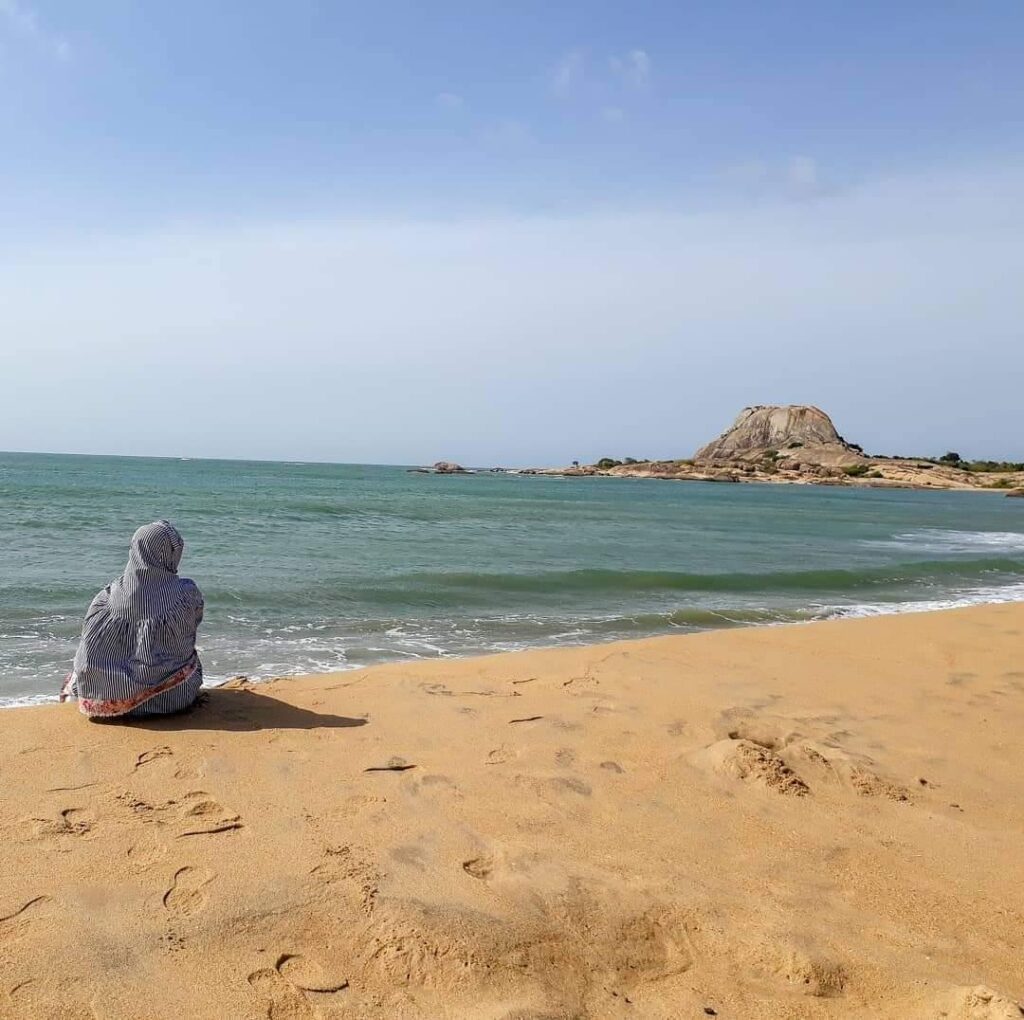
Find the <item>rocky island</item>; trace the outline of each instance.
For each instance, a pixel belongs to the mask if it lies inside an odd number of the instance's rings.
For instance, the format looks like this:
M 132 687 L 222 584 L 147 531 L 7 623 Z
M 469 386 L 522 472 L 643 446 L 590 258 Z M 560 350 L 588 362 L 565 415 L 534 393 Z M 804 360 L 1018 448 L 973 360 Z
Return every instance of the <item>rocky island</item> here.
M 757 405 L 744 408 L 731 426 L 716 439 L 699 449 L 691 458 L 672 460 L 603 459 L 594 464 L 555 469 L 529 469 L 522 473 L 579 476 L 646 477 L 670 480 L 778 483 L 933 489 L 992 489 L 1011 495 L 1024 495 L 1024 464 L 986 461 L 965 461 L 952 451 L 937 459 L 872 455 L 842 437 L 827 413 L 811 405 Z
M 441 474 L 445 475 L 456 474 L 473 474 L 477 472 L 468 469 L 457 463 L 446 461 L 438 461 L 431 467 L 422 467 L 409 469 L 409 473 L 427 474 Z

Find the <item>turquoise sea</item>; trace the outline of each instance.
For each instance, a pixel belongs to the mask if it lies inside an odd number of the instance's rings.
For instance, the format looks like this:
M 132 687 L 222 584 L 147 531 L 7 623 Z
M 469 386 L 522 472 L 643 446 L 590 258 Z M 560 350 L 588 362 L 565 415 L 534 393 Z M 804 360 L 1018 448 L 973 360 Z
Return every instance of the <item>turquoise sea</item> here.
M 71 660 L 82 615 L 92 595 L 123 569 L 130 535 L 138 525 L 163 516 L 177 524 L 187 543 L 181 572 L 197 580 L 208 602 L 199 645 L 210 681 L 241 674 L 258 677 L 350 668 L 391 660 L 457 655 L 714 628 L 926 609 L 1024 598 L 1024 502 L 989 493 L 926 492 L 498 475 L 430 476 L 380 466 L 0 454 L 0 704 L 52 697 Z

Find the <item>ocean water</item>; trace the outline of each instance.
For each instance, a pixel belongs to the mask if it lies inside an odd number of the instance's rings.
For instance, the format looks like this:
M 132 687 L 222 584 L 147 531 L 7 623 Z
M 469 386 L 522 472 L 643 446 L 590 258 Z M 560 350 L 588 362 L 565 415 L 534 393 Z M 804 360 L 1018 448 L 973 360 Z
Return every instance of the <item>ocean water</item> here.
M 243 674 L 256 678 L 350 668 L 382 662 L 726 627 L 927 609 L 1024 598 L 1024 502 L 989 493 L 927 492 L 493 475 L 433 476 L 374 466 L 0 454 L 0 705 L 52 696 L 72 658 L 83 612 L 94 593 L 123 569 L 130 535 L 138 525 L 163 516 L 175 522 L 187 542 L 181 573 L 198 581 L 208 608 L 199 643 L 210 681 Z

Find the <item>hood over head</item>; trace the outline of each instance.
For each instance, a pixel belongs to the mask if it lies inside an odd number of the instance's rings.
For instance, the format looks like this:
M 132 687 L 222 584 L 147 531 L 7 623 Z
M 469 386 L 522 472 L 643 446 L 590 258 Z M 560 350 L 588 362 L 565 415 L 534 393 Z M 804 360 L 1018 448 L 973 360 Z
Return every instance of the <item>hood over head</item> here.
M 140 527 L 135 533 L 132 539 L 128 566 L 128 570 L 160 570 L 176 574 L 184 548 L 184 541 L 175 527 L 165 519 Z

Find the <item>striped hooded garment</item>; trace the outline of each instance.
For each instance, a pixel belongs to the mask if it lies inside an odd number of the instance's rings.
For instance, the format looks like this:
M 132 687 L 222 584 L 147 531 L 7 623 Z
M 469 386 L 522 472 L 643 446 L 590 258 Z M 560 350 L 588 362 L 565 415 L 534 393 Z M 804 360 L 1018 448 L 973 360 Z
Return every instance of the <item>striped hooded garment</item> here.
M 86 715 L 103 717 L 163 714 L 187 708 L 196 698 L 202 683 L 202 668 L 195 646 L 197 629 L 203 617 L 204 598 L 193 581 L 178 576 L 177 569 L 185 546 L 179 532 L 168 522 L 163 520 L 140 527 L 133 537 L 126 571 L 94 597 L 87 612 L 72 672 L 67 679 L 61 697 L 78 697 L 80 710 Z

